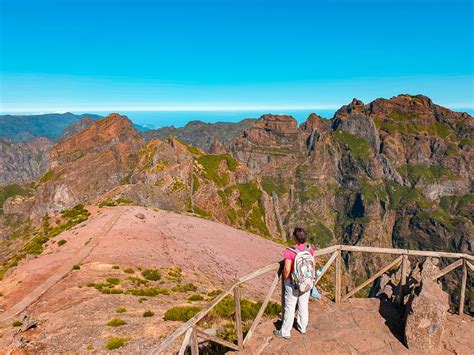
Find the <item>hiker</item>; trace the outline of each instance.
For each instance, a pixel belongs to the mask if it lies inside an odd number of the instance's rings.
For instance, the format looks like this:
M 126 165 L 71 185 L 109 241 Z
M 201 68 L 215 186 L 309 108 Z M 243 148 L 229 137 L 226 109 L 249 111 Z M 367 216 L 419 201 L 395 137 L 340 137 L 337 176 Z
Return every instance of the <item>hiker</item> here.
M 296 306 L 299 306 L 296 313 L 297 325 L 297 329 L 301 334 L 305 334 L 308 323 L 308 307 L 310 292 L 314 284 L 314 251 L 307 243 L 307 233 L 305 229 L 298 227 L 294 229 L 293 236 L 296 243 L 294 247 L 285 249 L 284 256 L 283 280 L 284 286 L 283 322 L 280 330 L 274 330 L 274 336 L 282 338 L 289 339 L 291 335 L 291 331 L 294 322 Z

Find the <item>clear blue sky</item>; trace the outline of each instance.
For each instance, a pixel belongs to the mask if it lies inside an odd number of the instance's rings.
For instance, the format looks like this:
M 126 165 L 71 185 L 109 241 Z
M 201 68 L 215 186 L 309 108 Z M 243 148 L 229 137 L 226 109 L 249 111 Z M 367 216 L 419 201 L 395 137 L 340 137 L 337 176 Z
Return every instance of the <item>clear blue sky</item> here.
M 378 97 L 388 97 L 401 93 L 426 94 L 438 103 L 457 108 L 474 106 L 473 21 L 473 0 L 365 0 L 325 1 L 215 0 L 186 1 L 102 0 L 1 0 L 0 111 L 84 111 L 101 108 L 111 110 L 165 107 L 205 108 L 226 107 L 333 107 L 346 103 L 355 97 L 368 101 Z

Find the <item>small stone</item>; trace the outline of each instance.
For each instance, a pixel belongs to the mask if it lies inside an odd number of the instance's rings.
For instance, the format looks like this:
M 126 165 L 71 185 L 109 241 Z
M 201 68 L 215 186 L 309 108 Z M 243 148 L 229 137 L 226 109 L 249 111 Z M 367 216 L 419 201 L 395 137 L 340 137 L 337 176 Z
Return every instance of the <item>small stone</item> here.
M 145 219 L 145 215 L 142 213 L 138 213 L 134 216 L 140 219 Z

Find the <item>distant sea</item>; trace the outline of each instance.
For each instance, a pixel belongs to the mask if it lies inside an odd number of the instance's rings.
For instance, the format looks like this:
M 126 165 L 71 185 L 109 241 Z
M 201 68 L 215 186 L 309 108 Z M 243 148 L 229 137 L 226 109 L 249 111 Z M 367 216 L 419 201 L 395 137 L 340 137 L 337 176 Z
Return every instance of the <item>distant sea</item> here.
M 167 126 L 184 127 L 189 121 L 199 120 L 207 123 L 224 122 L 237 122 L 249 118 L 259 118 L 261 115 L 270 113 L 275 114 L 285 114 L 293 116 L 299 123 L 304 122 L 311 113 L 315 113 L 325 118 L 332 118 L 336 110 L 293 110 L 291 111 L 278 112 L 254 111 L 119 111 L 118 113 L 125 115 L 135 124 L 151 129 L 155 129 Z M 95 112 L 87 112 L 104 116 L 112 112 Z

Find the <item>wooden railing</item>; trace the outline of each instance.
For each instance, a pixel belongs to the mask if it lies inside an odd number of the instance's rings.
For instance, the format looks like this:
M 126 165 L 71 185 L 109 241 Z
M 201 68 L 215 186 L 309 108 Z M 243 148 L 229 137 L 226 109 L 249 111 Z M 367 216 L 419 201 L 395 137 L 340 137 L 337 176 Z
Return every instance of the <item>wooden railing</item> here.
M 165 353 L 169 346 L 177 340 L 180 336 L 185 335 L 179 350 L 179 355 L 184 354 L 189 345 L 193 355 L 197 355 L 199 351 L 199 339 L 214 342 L 236 351 L 243 349 L 255 331 L 278 284 L 280 276 L 279 271 L 280 263 L 276 262 L 242 277 L 217 297 L 206 307 L 168 336 L 159 346 L 152 350 L 149 354 L 160 354 Z M 474 256 L 460 253 L 441 252 L 386 248 L 340 245 L 337 245 L 315 251 L 315 257 L 326 255 L 331 255 L 316 280 L 316 285 L 335 262 L 335 302 L 339 303 L 353 296 L 359 291 L 373 282 L 384 273 L 400 265 L 402 268 L 398 298 L 399 305 L 403 304 L 407 270 L 409 257 L 422 257 L 451 258 L 456 260 L 441 270 L 433 279 L 437 279 L 461 266 L 463 267 L 461 285 L 459 311 L 460 316 L 464 313 L 464 306 L 467 278 L 467 269 L 474 271 Z M 343 296 L 342 295 L 342 263 L 341 252 L 359 252 L 398 255 L 396 259 L 385 266 L 368 279 Z M 235 302 L 235 317 L 237 337 L 237 345 L 198 329 L 196 324 L 202 319 L 221 301 L 231 293 Z M 244 337 L 242 327 L 240 304 L 240 286 L 245 283 L 270 272 L 277 272 L 263 302 L 249 330 Z

